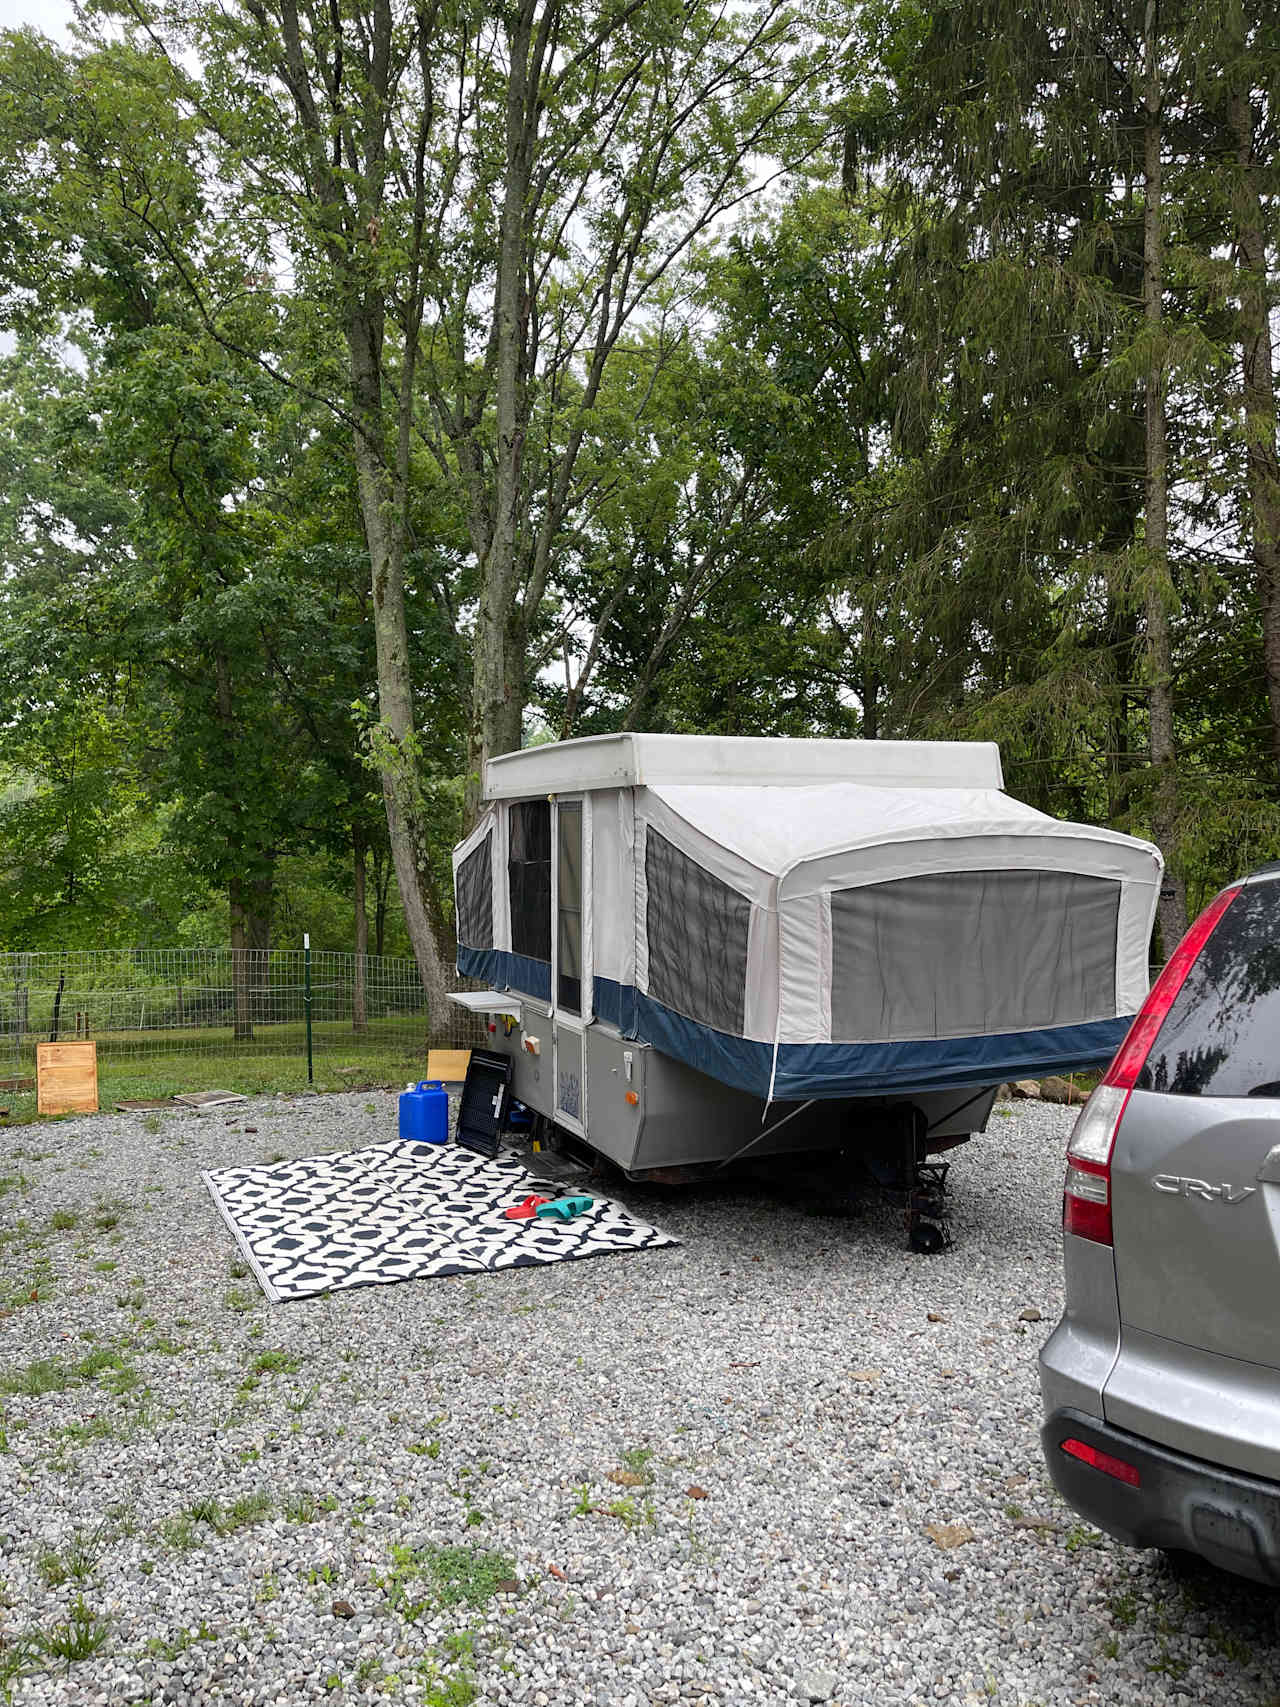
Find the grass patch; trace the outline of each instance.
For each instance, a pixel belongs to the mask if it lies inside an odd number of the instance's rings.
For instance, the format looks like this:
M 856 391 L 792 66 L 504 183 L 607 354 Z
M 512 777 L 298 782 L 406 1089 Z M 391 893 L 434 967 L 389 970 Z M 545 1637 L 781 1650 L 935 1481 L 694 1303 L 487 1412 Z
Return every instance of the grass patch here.
M 295 1373 L 302 1365 L 305 1358 L 279 1350 L 270 1350 L 257 1355 L 251 1366 L 252 1374 L 259 1375 L 277 1373 Z
M 255 1047 L 247 1049 L 235 1040 L 231 1027 L 165 1031 L 162 1042 L 150 1032 L 97 1033 L 101 1109 L 109 1111 L 117 1100 L 165 1098 L 213 1086 L 245 1095 L 298 1094 L 310 1088 L 320 1093 L 380 1088 L 399 1088 L 425 1070 L 425 1016 L 408 1016 L 376 1022 L 379 1035 L 354 1038 L 348 1021 L 314 1023 L 315 1084 L 307 1087 L 304 1024 L 255 1024 Z M 10 1127 L 64 1118 L 38 1115 L 35 1091 L 6 1094 Z M 148 1050 L 147 1059 L 126 1052 Z M 155 1130 L 147 1123 L 154 1115 L 144 1117 L 144 1130 Z
M 0 1392 L 31 1397 L 64 1391 L 77 1385 L 98 1381 L 116 1392 L 122 1392 L 137 1384 L 137 1374 L 119 1352 L 100 1347 L 76 1362 L 53 1358 L 40 1359 L 0 1377 Z
M 395 1543 L 390 1549 L 391 1569 L 375 1581 L 386 1591 L 390 1603 L 411 1623 L 427 1611 L 464 1605 L 474 1609 L 487 1603 L 498 1592 L 515 1586 L 515 1562 L 505 1555 L 460 1545 L 451 1546 L 427 1545 L 416 1548 Z
M 56 1211 L 51 1215 L 49 1224 L 51 1229 L 55 1231 L 68 1231 L 74 1229 L 78 1224 L 79 1217 L 75 1211 L 62 1209 Z

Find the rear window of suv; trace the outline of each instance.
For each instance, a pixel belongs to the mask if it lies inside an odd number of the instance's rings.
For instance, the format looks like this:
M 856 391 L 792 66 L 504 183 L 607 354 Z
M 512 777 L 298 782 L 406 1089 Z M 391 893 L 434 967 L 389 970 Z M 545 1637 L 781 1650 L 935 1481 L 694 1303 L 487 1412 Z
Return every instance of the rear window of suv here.
M 1280 881 L 1268 881 L 1245 886 L 1222 916 L 1193 965 L 1166 1018 L 1137 1082 L 1138 1089 L 1185 1095 L 1280 1097 Z

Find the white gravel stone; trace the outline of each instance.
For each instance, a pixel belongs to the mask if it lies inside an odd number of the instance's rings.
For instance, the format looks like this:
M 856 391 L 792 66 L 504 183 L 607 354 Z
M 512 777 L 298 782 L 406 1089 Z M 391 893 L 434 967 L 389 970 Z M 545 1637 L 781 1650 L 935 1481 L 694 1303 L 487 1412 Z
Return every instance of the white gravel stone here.
M 1039 1456 L 1035 1351 L 1060 1310 L 1060 1187 L 1070 1109 L 1030 1102 L 998 1108 L 988 1133 L 953 1157 L 954 1250 L 929 1259 L 906 1252 L 899 1211 L 878 1204 L 836 1220 L 742 1182 L 661 1194 L 610 1179 L 606 1189 L 684 1240 L 680 1249 L 354 1292 L 273 1308 L 265 1304 L 199 1179 L 200 1168 L 356 1147 L 395 1135 L 395 1095 L 357 1092 L 334 1097 L 260 1098 L 222 1117 L 110 1115 L 0 1131 L 0 1378 L 50 1391 L 5 1393 L 0 1465 L 0 1698 L 23 1639 L 72 1623 L 80 1601 L 106 1632 L 96 1653 L 8 1679 L 18 1704 L 180 1703 L 461 1702 L 508 1704 L 785 1703 L 821 1687 L 842 1707 L 937 1702 L 1145 1706 L 1187 1700 L 1256 1707 L 1276 1692 L 1280 1651 L 1274 1595 L 1196 1566 L 1128 1552 L 1086 1529 L 1055 1498 Z M 442 1604 L 429 1581 L 405 1576 L 412 1549 L 430 1545 L 501 1554 L 515 1583 L 480 1605 Z M 925 1532 L 929 1524 L 967 1525 L 975 1539 L 943 1552 Z M 653 1481 L 619 1486 L 607 1473 L 630 1464 Z

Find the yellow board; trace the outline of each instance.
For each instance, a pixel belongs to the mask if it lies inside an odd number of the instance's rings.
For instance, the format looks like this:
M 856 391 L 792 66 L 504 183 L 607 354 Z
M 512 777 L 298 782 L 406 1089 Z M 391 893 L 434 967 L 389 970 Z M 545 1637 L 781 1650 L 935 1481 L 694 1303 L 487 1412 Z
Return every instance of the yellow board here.
M 466 1049 L 456 1050 L 436 1049 L 428 1051 L 428 1064 L 426 1077 L 431 1080 L 438 1080 L 447 1083 L 463 1083 L 466 1077 L 471 1051 Z
M 37 1107 L 39 1113 L 97 1112 L 99 1107 L 96 1042 L 41 1043 L 37 1045 Z

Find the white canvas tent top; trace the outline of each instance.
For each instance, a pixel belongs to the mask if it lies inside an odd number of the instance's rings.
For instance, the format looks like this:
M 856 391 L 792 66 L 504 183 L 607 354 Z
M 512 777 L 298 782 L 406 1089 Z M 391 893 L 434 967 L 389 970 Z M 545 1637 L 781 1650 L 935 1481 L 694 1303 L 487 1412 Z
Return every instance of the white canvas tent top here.
M 780 1101 L 971 1085 L 1102 1062 L 1112 1053 L 1147 989 L 1147 950 L 1162 868 L 1157 849 L 1128 835 L 1053 819 L 1006 796 L 995 744 L 753 739 L 635 734 L 591 738 L 505 754 L 485 767 L 485 813 L 455 854 L 460 972 L 569 1008 L 758 1097 Z

